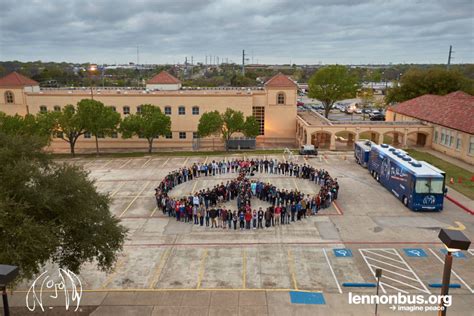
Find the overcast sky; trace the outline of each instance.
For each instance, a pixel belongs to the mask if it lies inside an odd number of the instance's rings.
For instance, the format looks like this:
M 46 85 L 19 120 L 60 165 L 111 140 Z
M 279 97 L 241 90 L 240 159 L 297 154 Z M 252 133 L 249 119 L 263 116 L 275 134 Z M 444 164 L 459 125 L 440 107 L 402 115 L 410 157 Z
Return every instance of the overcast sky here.
M 332 63 L 351 64 L 382 63 L 447 63 L 449 45 L 453 45 L 455 63 L 474 63 L 474 0 L 382 0 L 378 1 L 336 0 L 95 0 L 0 0 L 0 60 L 89 62 L 98 63 L 121 63 L 136 62 L 138 44 L 140 63 L 174 63 L 183 62 L 185 56 L 194 56 L 194 61 L 204 61 L 206 55 L 220 56 L 240 63 L 242 49 L 246 50 L 251 62 L 267 63 L 328 64 Z

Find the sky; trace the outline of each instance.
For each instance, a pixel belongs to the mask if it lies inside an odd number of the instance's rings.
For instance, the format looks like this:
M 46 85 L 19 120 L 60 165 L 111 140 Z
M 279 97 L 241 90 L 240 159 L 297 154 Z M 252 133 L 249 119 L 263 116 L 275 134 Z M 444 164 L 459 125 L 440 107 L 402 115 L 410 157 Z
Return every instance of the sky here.
M 453 46 L 453 63 L 474 63 L 474 0 L 265 0 L 14 0 L 0 0 L 0 60 L 89 62 L 103 64 L 137 62 L 137 45 L 139 49 L 139 63 L 183 63 L 186 56 L 196 62 L 204 62 L 207 56 L 219 56 L 220 61 L 242 62 L 242 49 L 246 50 L 248 63 L 309 64 L 447 63 L 449 46 Z

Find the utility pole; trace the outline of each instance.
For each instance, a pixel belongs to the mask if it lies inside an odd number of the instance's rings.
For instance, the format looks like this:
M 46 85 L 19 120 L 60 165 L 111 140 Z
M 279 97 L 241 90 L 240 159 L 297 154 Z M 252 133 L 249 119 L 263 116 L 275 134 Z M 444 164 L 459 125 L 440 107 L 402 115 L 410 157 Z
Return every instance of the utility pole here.
M 193 65 L 193 56 L 191 56 L 191 65 Z
M 245 55 L 246 57 L 245 53 L 245 50 L 242 50 L 242 75 L 245 76 Z
M 450 67 L 452 56 L 453 51 L 452 50 L 452 45 L 450 45 L 448 59 L 447 65 L 447 69 L 451 68 Z
M 139 47 L 137 44 L 137 67 L 139 64 Z

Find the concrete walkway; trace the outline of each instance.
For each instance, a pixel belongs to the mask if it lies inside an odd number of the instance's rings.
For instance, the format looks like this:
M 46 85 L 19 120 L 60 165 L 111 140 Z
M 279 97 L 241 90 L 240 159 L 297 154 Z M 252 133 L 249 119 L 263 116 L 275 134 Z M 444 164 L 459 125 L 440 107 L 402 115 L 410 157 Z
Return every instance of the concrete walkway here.
M 66 312 L 64 306 L 64 301 L 60 299 L 52 299 L 48 296 L 43 295 L 45 312 L 42 312 L 38 305 L 34 312 L 30 312 L 25 306 L 25 293 L 15 293 L 9 296 L 12 315 L 83 315 L 106 316 L 138 315 L 143 316 L 182 315 L 200 316 L 223 315 L 276 315 L 280 316 L 301 315 L 315 316 L 320 315 L 374 315 L 374 305 L 366 304 L 349 304 L 348 294 L 324 293 L 325 305 L 291 304 L 289 291 L 255 290 L 242 291 L 236 290 L 198 290 L 192 291 L 186 290 L 166 291 L 154 290 L 137 292 L 133 291 L 120 290 L 108 292 L 84 292 L 78 313 L 73 312 L 75 305 L 71 304 L 70 311 Z M 471 311 L 472 295 L 453 295 L 453 304 L 448 311 L 454 315 L 467 315 Z M 420 312 L 394 311 L 390 309 L 390 305 L 380 305 L 378 309 L 378 315 L 434 315 L 434 312 Z M 366 292 L 365 294 L 375 294 Z
M 412 149 L 422 152 L 425 152 L 430 154 L 436 157 L 467 170 L 474 174 L 474 165 L 469 164 L 461 160 L 449 156 L 434 150 L 430 148 L 416 147 Z

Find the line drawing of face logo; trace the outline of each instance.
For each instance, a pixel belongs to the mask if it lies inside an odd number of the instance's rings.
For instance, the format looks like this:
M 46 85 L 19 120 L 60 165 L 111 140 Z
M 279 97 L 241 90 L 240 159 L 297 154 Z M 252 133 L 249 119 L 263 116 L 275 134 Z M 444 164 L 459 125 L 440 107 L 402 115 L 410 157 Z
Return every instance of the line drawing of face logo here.
M 433 195 L 428 195 L 423 198 L 423 204 L 435 204 L 435 196 Z
M 390 178 L 390 160 L 387 158 L 386 158 L 382 161 L 381 172 L 382 177 L 384 177 L 384 175 L 387 180 Z
M 69 270 L 59 268 L 57 281 L 54 280 L 52 275 L 49 275 L 47 269 L 34 280 L 27 293 L 26 298 L 26 306 L 30 311 L 34 311 L 37 303 L 44 313 L 43 300 L 43 289 L 46 288 L 48 292 L 52 292 L 53 293 L 49 296 L 54 299 L 58 298 L 60 293 L 63 292 L 65 297 L 65 306 L 66 310 L 69 310 L 69 306 L 76 301 L 76 307 L 74 311 L 78 310 L 82 296 L 82 283 L 76 274 Z

